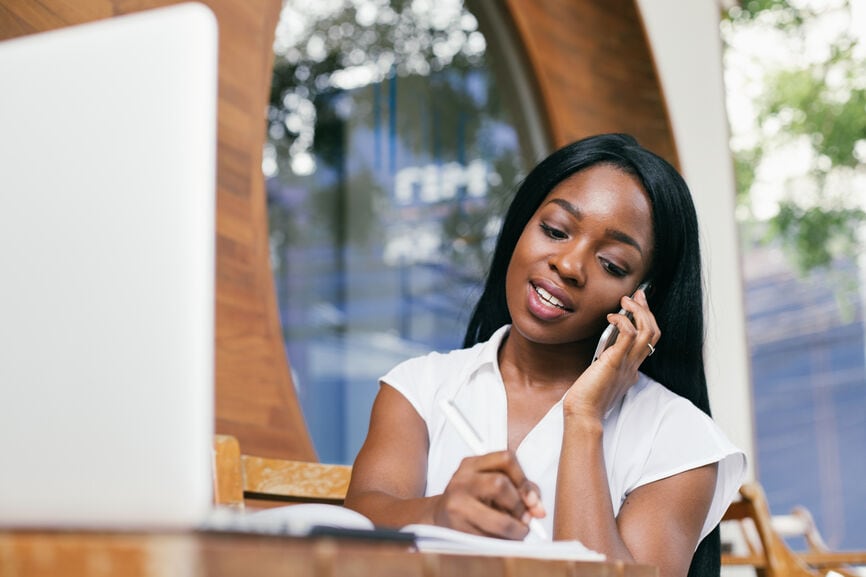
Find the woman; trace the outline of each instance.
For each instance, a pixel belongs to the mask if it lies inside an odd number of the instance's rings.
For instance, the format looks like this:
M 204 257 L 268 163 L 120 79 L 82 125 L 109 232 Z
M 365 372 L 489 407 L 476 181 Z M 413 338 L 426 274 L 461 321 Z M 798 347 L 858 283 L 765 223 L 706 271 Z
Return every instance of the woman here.
M 612 559 L 656 565 L 662 577 L 718 574 L 718 522 L 742 482 L 746 459 L 711 421 L 703 361 L 703 304 L 697 220 L 689 191 L 676 169 L 626 135 L 601 135 L 578 141 L 555 152 L 532 171 L 520 187 L 504 220 L 485 287 L 469 323 L 463 349 L 408 360 L 384 376 L 373 408 L 368 436 L 355 462 L 346 504 L 381 525 L 436 524 L 470 532 L 513 539 L 526 537 L 531 519 L 539 519 L 556 540 L 575 539 Z M 490 452 L 476 457 L 441 411 L 442 402 L 453 402 L 476 428 Z M 598 339 L 609 322 L 619 330 L 619 338 L 593 362 Z M 635 290 L 645 280 L 652 289 Z

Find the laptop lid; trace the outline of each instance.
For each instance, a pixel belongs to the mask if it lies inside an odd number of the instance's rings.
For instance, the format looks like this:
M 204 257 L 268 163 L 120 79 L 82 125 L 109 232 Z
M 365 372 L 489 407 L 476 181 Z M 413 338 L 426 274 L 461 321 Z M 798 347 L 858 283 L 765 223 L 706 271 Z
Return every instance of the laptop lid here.
M 0 51 L 0 271 L 0 452 L 4 462 L 0 476 L 0 522 L 1 526 L 162 528 L 196 525 L 211 507 L 213 429 L 215 190 L 217 35 L 215 16 L 202 4 L 182 4 L 1 42 Z

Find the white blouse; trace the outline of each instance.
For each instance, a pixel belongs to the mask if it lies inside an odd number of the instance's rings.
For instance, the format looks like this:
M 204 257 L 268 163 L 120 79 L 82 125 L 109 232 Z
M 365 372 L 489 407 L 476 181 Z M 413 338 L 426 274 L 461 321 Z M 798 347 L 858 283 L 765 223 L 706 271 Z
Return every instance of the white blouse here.
M 681 472 L 715 462 L 719 463 L 715 494 L 701 533 L 701 540 L 718 524 L 744 479 L 746 468 L 745 454 L 731 443 L 714 421 L 690 402 L 641 373 L 638 381 L 604 419 L 603 448 L 615 516 L 628 494 L 637 487 Z M 434 352 L 402 362 L 380 379 L 400 392 L 412 405 L 427 425 L 429 441 L 426 496 L 442 493 L 462 460 L 473 453 L 439 408 L 441 400 L 453 400 L 482 438 L 488 451 L 507 449 L 507 398 L 497 359 L 497 352 L 510 327 L 504 325 L 485 343 L 443 354 Z M 563 430 L 562 400 L 560 400 L 525 437 L 516 451 L 516 456 L 528 478 L 539 486 L 548 515 L 541 520 L 549 536 L 553 534 L 553 507 Z

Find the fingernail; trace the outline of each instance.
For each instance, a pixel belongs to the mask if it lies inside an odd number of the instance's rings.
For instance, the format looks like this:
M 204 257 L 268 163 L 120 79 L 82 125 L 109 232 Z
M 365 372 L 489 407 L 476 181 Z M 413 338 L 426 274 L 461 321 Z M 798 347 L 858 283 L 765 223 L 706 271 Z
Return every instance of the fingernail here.
M 524 524 L 529 524 L 532 518 L 532 517 L 528 511 L 523 514 L 521 518 L 521 522 Z
M 532 490 L 527 493 L 526 498 L 526 505 L 531 508 L 540 505 L 540 498 L 538 494 L 535 490 Z

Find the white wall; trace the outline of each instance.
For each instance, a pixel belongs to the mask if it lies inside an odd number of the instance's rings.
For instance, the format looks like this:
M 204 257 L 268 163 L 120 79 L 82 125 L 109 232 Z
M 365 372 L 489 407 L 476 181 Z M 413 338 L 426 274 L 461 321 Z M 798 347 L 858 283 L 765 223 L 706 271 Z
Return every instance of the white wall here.
M 748 453 L 753 476 L 755 461 L 751 387 L 749 374 L 738 235 L 734 218 L 735 189 L 732 162 L 728 144 L 729 133 L 724 98 L 721 43 L 719 31 L 721 8 L 716 0 L 700 0 L 685 2 L 674 0 L 638 0 L 655 59 L 671 119 L 682 170 L 694 196 L 701 228 L 708 299 L 706 360 L 711 403 L 715 419 L 735 443 Z

